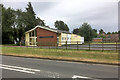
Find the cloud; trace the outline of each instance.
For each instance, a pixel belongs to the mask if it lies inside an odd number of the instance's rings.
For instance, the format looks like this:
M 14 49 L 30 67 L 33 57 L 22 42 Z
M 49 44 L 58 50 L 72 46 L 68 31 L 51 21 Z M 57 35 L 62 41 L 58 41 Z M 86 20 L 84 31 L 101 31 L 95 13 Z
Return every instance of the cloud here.
M 46 25 L 49 25 L 50 27 L 54 27 L 54 22 L 57 20 L 62 20 L 66 23 L 67 23 L 71 31 L 75 28 L 77 28 L 81 26 L 83 22 L 87 22 L 94 28 L 98 30 L 102 28 L 103 29 L 107 32 L 110 31 L 117 31 L 118 29 L 118 5 L 117 5 L 119 0 L 75 0 L 56 0 L 52 0 L 52 3 L 51 0 L 47 0 L 47 2 L 42 1 L 44 0 L 37 1 L 33 1 L 31 0 L 32 2 L 33 7 L 36 14 L 38 16 L 42 19 L 45 20 Z M 20 2 L 22 3 L 17 2 L 4 2 L 5 6 L 10 6 L 16 9 L 19 8 L 23 10 L 25 10 L 26 5 L 27 7 L 27 2 Z M 11 5 L 14 4 L 15 3 L 15 5 Z
M 62 20 L 68 24 L 71 30 L 71 31 L 75 28 L 80 27 L 80 26 L 83 22 L 87 22 L 91 24 L 93 28 L 98 29 L 98 30 L 102 28 L 105 29 L 106 32 L 111 31 L 117 31 L 118 27 L 117 25 L 118 23 L 118 9 L 117 2 L 85 2 L 87 1 L 84 2 L 80 1 L 75 3 L 73 2 L 63 2 L 62 4 L 62 2 L 58 5 L 57 6 L 47 10 L 42 14 L 37 16 L 42 16 L 42 18 L 44 18 L 46 23 L 49 23 L 47 24 L 53 27 L 54 26 L 54 22 L 57 20 Z

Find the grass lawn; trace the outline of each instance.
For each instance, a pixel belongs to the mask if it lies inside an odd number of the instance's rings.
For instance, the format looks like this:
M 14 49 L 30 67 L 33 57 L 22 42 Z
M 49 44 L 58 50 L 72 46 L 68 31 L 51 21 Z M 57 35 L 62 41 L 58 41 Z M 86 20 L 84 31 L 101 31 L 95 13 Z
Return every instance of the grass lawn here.
M 93 44 L 116 44 L 116 42 L 111 43 L 103 42 L 105 43 L 100 42 L 102 43 L 98 42 L 100 43 L 95 42 L 97 43 L 90 43 Z M 117 42 L 117 44 L 120 44 L 120 42 Z
M 95 51 L 79 50 L 73 50 L 57 49 L 48 49 L 32 48 L 16 47 L 12 47 L 2 46 L 2 54 L 7 55 L 23 56 L 35 57 L 42 58 L 58 59 L 69 60 L 80 61 L 95 62 L 105 63 L 118 64 L 118 53 L 114 51 L 103 51 L 105 52 L 99 51 Z

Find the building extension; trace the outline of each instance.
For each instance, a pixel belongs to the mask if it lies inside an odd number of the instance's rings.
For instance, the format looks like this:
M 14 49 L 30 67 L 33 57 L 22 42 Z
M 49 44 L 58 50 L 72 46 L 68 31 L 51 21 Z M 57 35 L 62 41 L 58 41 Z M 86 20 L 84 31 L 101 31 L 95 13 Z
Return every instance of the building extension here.
M 70 32 L 54 29 L 42 26 L 36 26 L 36 27 L 30 30 L 25 33 L 25 45 L 28 46 L 61 46 L 67 44 L 80 44 L 84 43 L 84 37 L 82 37 L 78 35 L 69 33 Z

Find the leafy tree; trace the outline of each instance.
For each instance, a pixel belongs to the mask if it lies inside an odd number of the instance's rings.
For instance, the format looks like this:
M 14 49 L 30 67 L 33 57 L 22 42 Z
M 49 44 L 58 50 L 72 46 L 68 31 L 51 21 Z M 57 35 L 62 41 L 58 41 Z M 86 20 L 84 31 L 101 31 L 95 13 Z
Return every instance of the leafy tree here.
M 111 34 L 111 32 L 106 33 L 109 34 Z
M 0 44 L 2 44 L 2 17 L 1 19 L 2 13 L 2 4 L 0 4 Z
M 112 34 L 115 34 L 115 32 L 112 32 Z
M 24 11 L 23 13 L 22 10 L 18 9 L 15 13 L 16 18 L 14 26 L 14 38 L 16 42 L 20 42 L 21 41 L 21 37 L 24 37 L 26 25 L 24 21 L 24 15 L 23 17 L 24 13 L 23 15 Z M 16 40 L 19 39 L 19 41 Z
M 79 28 L 77 28 L 73 30 L 73 34 L 79 34 Z
M 115 32 L 115 34 L 118 34 L 118 32 Z
M 36 25 L 44 26 L 46 27 L 48 26 L 45 26 L 44 20 L 41 20 L 38 16 L 36 20 Z
M 96 38 L 98 36 L 97 31 L 98 30 L 94 29 L 92 30 L 93 38 Z
M 24 19 L 24 21 L 26 25 L 26 29 L 25 30 L 27 31 L 35 27 L 36 25 L 35 12 L 34 13 L 33 8 L 30 2 L 29 2 L 27 6 L 28 6 L 26 9 L 27 12 L 25 12 L 23 13 Z
M 103 29 L 100 29 L 99 32 L 99 34 L 102 34 L 104 32 Z
M 94 36 L 93 30 L 89 24 L 87 23 L 83 23 L 81 27 L 79 29 L 79 35 L 84 36 L 85 41 L 91 41 Z
M 107 37 L 103 35 L 102 35 L 100 36 L 99 37 L 99 38 L 103 38 L 103 39 Z
M 8 43 L 9 44 L 14 42 L 13 31 L 13 26 L 15 19 L 14 10 L 10 8 L 7 9 L 2 6 L 2 43 L 5 44 L 3 43 Z
M 69 29 L 67 25 L 68 24 L 66 24 L 62 21 L 56 21 L 54 24 L 57 29 L 62 30 L 69 31 Z
M 26 9 L 26 12 L 21 11 L 23 10 L 17 9 L 19 10 L 14 10 L 10 8 L 7 8 L 7 9 L 2 5 L 0 5 L 2 9 L 1 13 L 2 11 L 2 42 L 3 44 L 10 43 L 8 44 L 15 42 L 13 41 L 20 42 L 21 40 L 21 38 L 25 36 L 25 32 L 33 28 L 37 25 L 45 26 L 44 20 L 41 20 L 38 16 L 36 19 L 35 11 L 34 13 L 33 8 L 30 2 L 29 2 Z M 20 39 L 19 40 L 19 41 L 16 40 Z M 48 27 L 47 25 L 46 27 Z
M 119 36 L 119 41 L 120 39 L 120 29 L 118 32 Z
M 39 18 L 37 17 L 36 19 L 36 15 L 34 11 L 31 3 L 29 2 L 27 6 L 28 6 L 26 9 L 27 12 L 24 12 L 23 14 L 24 18 L 24 22 L 26 25 L 25 31 L 27 31 L 33 28 L 38 25 L 45 26 L 44 20 L 42 20 Z
M 97 33 L 97 30 L 95 29 L 92 30 Z

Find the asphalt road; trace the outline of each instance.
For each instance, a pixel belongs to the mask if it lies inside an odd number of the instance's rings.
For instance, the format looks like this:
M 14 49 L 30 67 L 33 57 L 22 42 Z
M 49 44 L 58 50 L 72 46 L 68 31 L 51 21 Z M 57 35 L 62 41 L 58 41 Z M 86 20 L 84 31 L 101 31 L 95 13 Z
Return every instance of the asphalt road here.
M 2 77 L 5 78 L 83 78 L 89 80 L 87 79 L 91 79 L 108 78 L 118 78 L 118 66 L 111 65 L 95 64 L 86 63 L 74 62 L 61 61 L 51 60 L 38 59 L 32 58 L 15 57 L 9 56 L 2 56 L 2 64 L 0 64 L 0 69 L 2 69 Z M 103 79 L 99 79 L 101 80 Z

